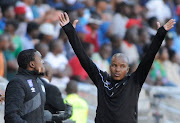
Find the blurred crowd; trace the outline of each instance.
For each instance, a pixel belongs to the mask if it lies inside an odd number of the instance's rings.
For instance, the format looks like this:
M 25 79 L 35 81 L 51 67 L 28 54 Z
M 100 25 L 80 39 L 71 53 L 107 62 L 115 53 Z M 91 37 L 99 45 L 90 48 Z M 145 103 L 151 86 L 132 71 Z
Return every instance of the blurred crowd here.
M 81 66 L 70 45 L 67 37 L 61 28 L 58 22 L 58 16 L 59 12 L 64 11 L 68 13 L 72 22 L 77 18 L 79 21 L 76 30 L 79 37 L 87 53 L 97 65 L 101 69 L 105 71 L 109 71 L 110 57 L 117 52 L 121 52 L 128 56 L 130 63 L 131 70 L 130 73 L 135 70 L 144 53 L 147 51 L 152 38 L 156 34 L 157 28 L 156 22 L 158 21 L 163 25 L 168 19 L 172 18 L 176 19 L 177 23 L 173 30 L 168 33 L 164 43 L 158 54 L 150 72 L 147 81 L 150 85 L 175 86 L 180 85 L 180 73 L 179 69 L 180 57 L 180 23 L 179 19 L 180 13 L 180 0 L 135 0 L 59 0 L 5 0 L 1 0 L 0 17 L 0 76 L 7 78 L 9 81 L 16 73 L 18 67 L 16 59 L 19 52 L 26 49 L 36 48 L 40 52 L 44 60 L 51 64 L 54 76 L 62 79 L 62 81 L 66 82 L 70 79 L 74 79 L 80 82 L 86 82 L 91 83 L 91 81 L 86 73 Z
M 70 45 L 67 37 L 60 26 L 58 20 L 58 15 L 62 10 L 69 14 L 72 23 L 77 18 L 79 21 L 75 29 L 88 55 L 96 64 L 101 70 L 109 72 L 110 59 L 113 54 L 120 52 L 128 56 L 131 69 L 129 73 L 131 73 L 135 71 L 144 54 L 148 49 L 150 43 L 157 31 L 157 24 L 158 20 L 162 25 L 168 20 L 172 18 L 176 19 L 176 25 L 167 35 L 163 44 L 156 57 L 151 70 L 147 78 L 146 83 L 151 85 L 166 86 L 180 86 L 180 0 L 1 0 L 0 3 L 0 73 L 1 79 L 11 80 L 18 70 L 18 66 L 16 58 L 20 51 L 27 49 L 35 48 L 42 54 L 42 58 L 52 66 L 54 77 L 60 78 L 65 83 L 72 79 L 84 83 L 92 83 L 87 74 L 81 66 Z

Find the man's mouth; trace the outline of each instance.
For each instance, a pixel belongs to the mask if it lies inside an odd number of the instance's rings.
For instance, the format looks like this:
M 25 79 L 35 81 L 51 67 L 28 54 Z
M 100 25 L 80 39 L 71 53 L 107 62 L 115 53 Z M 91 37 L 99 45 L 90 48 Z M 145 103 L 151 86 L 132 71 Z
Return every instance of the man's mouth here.
M 113 74 L 116 76 L 114 77 L 120 77 L 120 74 L 118 73 Z

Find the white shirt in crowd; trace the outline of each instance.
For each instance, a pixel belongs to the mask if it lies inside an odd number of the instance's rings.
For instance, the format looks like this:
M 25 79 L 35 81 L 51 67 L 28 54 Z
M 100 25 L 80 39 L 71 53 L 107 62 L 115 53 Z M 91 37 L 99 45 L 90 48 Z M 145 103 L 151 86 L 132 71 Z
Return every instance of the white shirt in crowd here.
M 53 69 L 59 69 L 61 71 L 65 70 L 66 66 L 68 63 L 68 61 L 64 54 L 59 54 L 55 56 L 52 52 L 49 52 L 44 59 L 46 61 L 51 65 Z
M 146 5 L 146 6 L 148 10 L 147 17 L 149 18 L 153 17 L 157 17 L 158 20 L 162 23 L 163 23 L 167 20 L 165 19 L 168 19 L 172 17 L 170 8 L 169 8 L 163 0 L 151 0 L 147 2 Z

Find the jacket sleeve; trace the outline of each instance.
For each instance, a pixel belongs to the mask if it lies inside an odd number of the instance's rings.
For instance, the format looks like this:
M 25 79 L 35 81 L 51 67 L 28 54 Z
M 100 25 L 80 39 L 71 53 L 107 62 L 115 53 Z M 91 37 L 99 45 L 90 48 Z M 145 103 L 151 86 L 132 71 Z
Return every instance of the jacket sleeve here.
M 139 86 L 140 84 L 140 88 L 141 88 L 145 80 L 152 65 L 154 59 L 156 55 L 156 54 L 160 48 L 161 45 L 165 37 L 167 32 L 164 28 L 165 27 L 162 27 L 158 29 L 157 33 L 153 39 L 151 44 L 147 52 L 142 59 L 137 69 L 133 74 L 134 74 L 136 80 L 134 81 L 138 82 Z
M 16 79 L 17 80 L 13 80 L 8 83 L 5 94 L 5 116 L 4 118 L 6 123 L 27 123 L 27 121 L 23 120 L 20 115 L 21 115 L 21 113 L 20 109 L 23 105 L 24 100 L 25 96 L 25 91 L 24 87 L 20 82 L 20 80 Z
M 63 27 L 64 30 L 66 34 L 67 35 L 71 45 L 73 49 L 81 64 L 81 65 L 85 70 L 88 74 L 89 76 L 92 80 L 97 87 L 98 82 L 97 84 L 97 78 L 100 77 L 99 72 L 100 74 L 100 70 L 97 67 L 87 55 L 82 45 L 80 40 L 79 40 L 75 30 L 71 23 L 69 23 Z
M 46 102 L 49 106 L 50 104 L 52 108 L 53 107 L 54 110 L 59 111 L 64 111 L 65 109 L 65 105 L 63 100 L 62 97 L 60 90 L 56 87 L 50 84 L 47 85 L 50 87 L 46 88 L 46 90 L 47 94 L 46 92 L 47 97 L 46 95 L 47 99 L 46 97 L 47 102 Z

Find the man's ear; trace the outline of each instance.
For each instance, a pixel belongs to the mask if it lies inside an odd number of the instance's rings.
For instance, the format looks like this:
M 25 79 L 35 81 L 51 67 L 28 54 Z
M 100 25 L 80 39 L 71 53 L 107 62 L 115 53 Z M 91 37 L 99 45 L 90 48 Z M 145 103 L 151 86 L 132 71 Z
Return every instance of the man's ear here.
M 34 68 L 35 66 L 35 65 L 34 61 L 31 61 L 29 65 L 31 67 L 29 68 Z
M 128 73 L 130 68 L 128 66 L 126 73 Z

